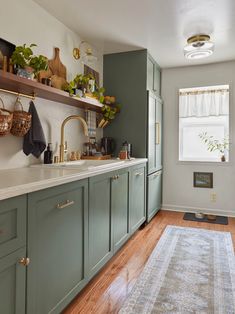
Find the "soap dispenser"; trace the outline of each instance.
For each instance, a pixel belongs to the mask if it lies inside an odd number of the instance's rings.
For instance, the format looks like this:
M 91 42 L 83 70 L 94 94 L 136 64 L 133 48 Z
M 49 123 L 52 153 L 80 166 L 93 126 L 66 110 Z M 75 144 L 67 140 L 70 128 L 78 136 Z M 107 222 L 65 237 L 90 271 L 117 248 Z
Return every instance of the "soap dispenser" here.
M 52 164 L 53 160 L 53 154 L 51 145 L 53 144 L 49 143 L 48 144 L 47 149 L 44 153 L 44 164 Z

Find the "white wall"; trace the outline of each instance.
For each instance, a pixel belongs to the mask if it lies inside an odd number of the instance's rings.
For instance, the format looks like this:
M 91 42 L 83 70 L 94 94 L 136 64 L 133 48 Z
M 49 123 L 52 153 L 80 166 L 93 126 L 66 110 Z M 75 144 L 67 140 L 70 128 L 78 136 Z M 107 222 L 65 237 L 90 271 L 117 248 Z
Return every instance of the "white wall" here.
M 60 56 L 63 63 L 67 68 L 67 79 L 70 80 L 74 77 L 76 73 L 83 73 L 83 66 L 80 61 L 76 61 L 72 55 L 73 48 L 78 46 L 81 40 L 79 36 L 73 32 L 60 22 L 31 0 L 10 0 L 6 1 L 0 0 L 1 11 L 0 26 L 2 38 L 11 42 L 17 45 L 34 43 L 38 45 L 34 52 L 46 55 L 49 59 L 53 58 L 54 51 L 54 47 L 60 47 Z M 60 126 L 65 117 L 72 114 L 79 114 L 84 115 L 83 111 L 66 105 L 42 99 L 36 99 L 35 104 L 41 120 L 47 141 L 52 141 L 54 149 L 57 149 L 60 136 Z M 35 158 L 25 156 L 22 150 L 22 139 L 9 135 L 4 137 L 0 137 L 0 169 L 13 168 L 25 166 L 39 161 Z M 71 121 L 66 128 L 66 137 L 70 150 L 82 149 L 82 143 L 86 140 L 82 134 L 82 130 L 77 121 Z M 16 98 L 0 92 L 0 95 L 4 101 L 7 108 L 12 109 Z M 101 54 L 95 68 L 100 74 L 102 83 L 102 73 L 103 63 Z M 22 102 L 25 110 L 28 110 L 28 100 L 22 98 Z
M 163 196 L 163 209 L 167 209 L 183 211 L 201 211 L 209 213 L 226 214 L 231 216 L 235 216 L 235 149 L 234 145 L 235 131 L 235 112 L 234 108 L 235 102 L 235 61 L 207 65 L 176 68 L 163 69 L 162 74 L 162 95 L 164 103 L 164 153 Z M 216 85 L 222 85 L 225 84 L 230 84 L 230 139 L 232 143 L 230 147 L 230 163 L 216 163 L 178 162 L 178 89 L 183 88 Z M 193 188 L 193 171 L 214 172 L 214 189 Z M 210 202 L 210 193 L 216 193 L 217 199 L 215 203 Z

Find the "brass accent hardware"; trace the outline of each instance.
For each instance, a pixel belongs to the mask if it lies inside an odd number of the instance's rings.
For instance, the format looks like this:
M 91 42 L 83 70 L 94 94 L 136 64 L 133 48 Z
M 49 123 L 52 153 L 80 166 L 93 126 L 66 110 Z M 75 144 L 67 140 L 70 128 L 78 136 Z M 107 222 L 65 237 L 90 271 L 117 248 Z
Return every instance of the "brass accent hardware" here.
M 0 88 L 0 92 L 8 93 L 14 95 L 16 95 L 18 97 L 23 97 L 28 98 L 34 100 L 35 100 L 36 95 L 35 94 L 31 95 L 29 95 L 22 93 L 12 91 L 5 89 Z
M 78 48 L 74 48 L 73 51 L 73 56 L 77 61 L 80 57 L 80 49 Z
M 112 177 L 112 180 L 117 180 L 119 177 L 119 175 L 116 175 Z
M 200 35 L 195 35 L 189 38 L 188 37 L 187 43 L 190 44 L 196 42 L 201 42 L 199 41 L 205 42 L 203 41 L 208 41 L 210 40 L 210 36 L 208 35 L 202 34 L 198 34 Z
M 58 203 L 56 206 L 57 209 L 63 209 L 67 207 L 71 206 L 76 202 L 68 200 L 67 200 L 63 203 Z
M 157 121 L 155 129 L 156 135 L 156 144 L 159 145 L 160 143 L 160 123 L 158 122 Z
M 136 174 L 135 172 L 135 176 L 142 176 L 143 175 L 143 171 L 141 174 L 141 172 L 137 172 Z
M 161 175 L 162 171 L 158 171 L 154 176 L 154 178 L 156 178 Z
M 64 162 L 64 155 L 66 151 L 67 147 L 67 145 L 64 140 L 64 129 L 67 122 L 74 119 L 76 120 L 80 120 L 82 123 L 84 131 L 85 136 L 88 136 L 88 127 L 86 122 L 83 118 L 78 115 L 72 115 L 68 117 L 62 122 L 61 129 L 61 133 L 60 150 L 60 157 L 59 161 L 62 162 Z
M 19 264 L 23 265 L 24 266 L 28 266 L 30 262 L 30 259 L 27 257 L 28 258 L 24 257 L 19 260 Z

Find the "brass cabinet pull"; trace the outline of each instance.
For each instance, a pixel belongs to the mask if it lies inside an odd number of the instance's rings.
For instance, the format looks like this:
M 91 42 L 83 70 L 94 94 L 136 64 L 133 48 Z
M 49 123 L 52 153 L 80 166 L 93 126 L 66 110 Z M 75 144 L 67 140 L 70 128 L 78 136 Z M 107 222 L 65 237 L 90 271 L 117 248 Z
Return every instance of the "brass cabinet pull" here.
M 157 172 L 154 176 L 154 178 L 156 178 L 161 175 L 162 172 L 161 171 Z
M 119 175 L 116 175 L 112 177 L 112 180 L 117 180 L 119 177 Z
M 66 200 L 67 201 L 63 203 L 59 203 L 55 206 L 59 209 L 62 209 L 70 206 L 74 204 L 75 202 L 74 201 Z
M 159 145 L 160 143 L 160 124 L 158 121 L 155 126 L 156 138 L 156 145 Z
M 19 260 L 19 264 L 21 264 L 23 266 L 28 266 L 30 262 L 30 259 L 28 257 L 24 257 Z
M 142 176 L 143 174 L 143 172 L 139 172 L 135 173 L 135 176 Z

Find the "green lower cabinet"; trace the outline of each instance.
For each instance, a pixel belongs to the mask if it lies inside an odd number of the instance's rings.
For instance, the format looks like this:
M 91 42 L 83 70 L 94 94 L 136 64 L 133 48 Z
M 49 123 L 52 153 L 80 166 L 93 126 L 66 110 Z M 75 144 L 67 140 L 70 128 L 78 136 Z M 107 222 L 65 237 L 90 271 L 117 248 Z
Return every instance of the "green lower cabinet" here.
M 161 189 L 162 183 L 162 171 L 158 171 L 158 172 L 148 176 L 147 191 L 148 191 L 147 204 L 147 222 L 149 222 L 153 217 L 160 209 L 161 208 L 162 196 L 162 187 Z
M 25 293 L 26 271 L 26 267 L 18 262 L 26 256 L 26 248 L 24 247 L 0 259 L 0 314 L 26 314 L 25 305 Z
M 26 245 L 26 219 L 27 203 L 27 199 L 26 195 L 16 197 L 0 201 L 0 258 L 9 254 L 17 249 Z
M 33 314 L 60 313 L 66 306 L 86 284 L 87 246 L 88 237 L 87 233 L 88 227 L 88 179 L 79 181 L 29 194 L 28 207 L 28 256 L 31 261 L 27 269 L 27 314 Z
M 145 222 L 146 218 L 146 191 L 145 174 L 146 174 L 145 170 L 145 166 L 141 165 L 131 168 L 130 175 L 130 230 L 131 234 L 133 233 Z
M 111 203 L 113 226 L 113 245 L 114 253 L 126 242 L 129 236 L 129 172 L 125 169 L 118 171 L 118 172 L 113 178 L 111 182 Z
M 89 278 L 93 277 L 105 264 L 112 256 L 112 246 L 111 223 L 111 200 L 110 196 L 111 190 L 111 180 L 114 175 L 113 171 L 108 173 L 104 174 L 93 177 L 89 179 L 89 216 L 88 220 L 89 230 L 89 239 L 88 243 L 89 249 Z

